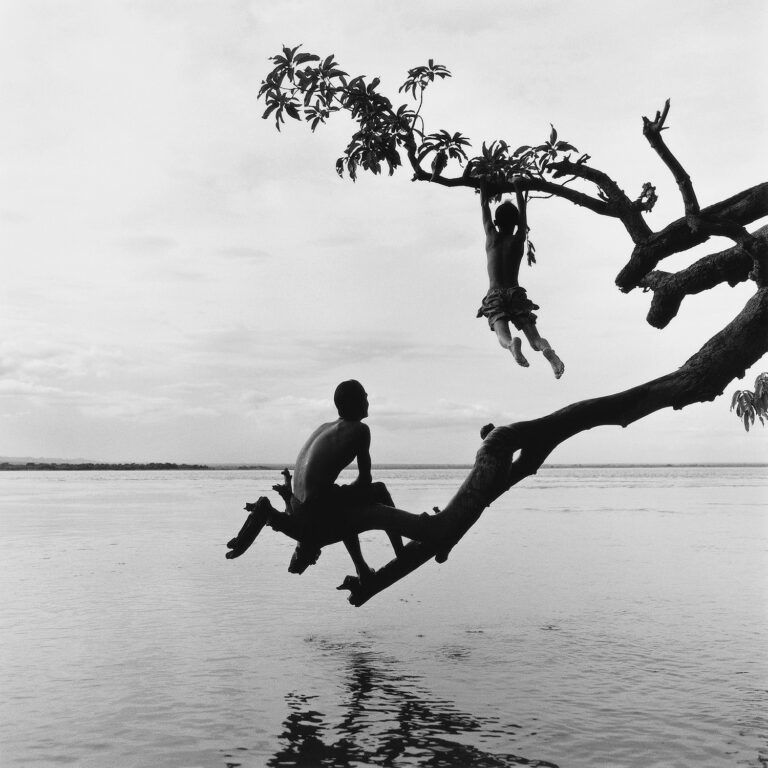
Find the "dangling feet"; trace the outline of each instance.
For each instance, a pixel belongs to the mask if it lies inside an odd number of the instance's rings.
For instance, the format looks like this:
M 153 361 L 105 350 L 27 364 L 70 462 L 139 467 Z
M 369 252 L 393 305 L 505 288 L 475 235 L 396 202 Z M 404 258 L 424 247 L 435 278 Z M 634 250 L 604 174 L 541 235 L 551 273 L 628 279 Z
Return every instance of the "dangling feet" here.
M 521 348 L 521 341 L 520 337 L 514 337 L 509 348 L 516 363 L 522 367 L 529 367 L 529 363 L 522 353 Z
M 559 379 L 563 375 L 565 368 L 564 364 L 555 352 L 550 348 L 543 350 L 543 354 L 550 364 L 553 370 L 556 379 Z
M 227 559 L 233 559 L 243 555 L 252 544 L 267 522 L 271 513 L 275 511 L 266 497 L 261 497 L 254 503 L 247 503 L 245 509 L 250 513 L 238 535 L 229 541 L 226 546 L 231 550 L 225 554 Z

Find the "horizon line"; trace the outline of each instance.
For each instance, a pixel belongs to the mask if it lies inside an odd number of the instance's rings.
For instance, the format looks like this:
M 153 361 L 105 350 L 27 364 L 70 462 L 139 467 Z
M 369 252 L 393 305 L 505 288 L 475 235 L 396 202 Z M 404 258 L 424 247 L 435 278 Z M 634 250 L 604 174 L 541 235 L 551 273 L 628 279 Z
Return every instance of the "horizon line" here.
M 0 466 L 22 469 L 27 466 L 48 467 L 55 471 L 56 467 L 92 465 L 95 470 L 117 466 L 132 467 L 146 467 L 148 471 L 173 467 L 193 471 L 241 470 L 246 471 L 279 471 L 283 469 L 295 470 L 295 462 L 187 462 L 151 461 L 98 461 L 83 459 L 57 459 L 0 457 Z M 541 468 L 624 468 L 701 467 L 768 467 L 768 462 L 731 462 L 723 461 L 701 462 L 568 462 L 544 463 Z M 416 470 L 443 469 L 470 469 L 475 465 L 470 463 L 430 462 L 382 462 L 371 465 L 373 470 L 411 469 Z M 355 471 L 356 466 L 353 464 L 346 468 Z

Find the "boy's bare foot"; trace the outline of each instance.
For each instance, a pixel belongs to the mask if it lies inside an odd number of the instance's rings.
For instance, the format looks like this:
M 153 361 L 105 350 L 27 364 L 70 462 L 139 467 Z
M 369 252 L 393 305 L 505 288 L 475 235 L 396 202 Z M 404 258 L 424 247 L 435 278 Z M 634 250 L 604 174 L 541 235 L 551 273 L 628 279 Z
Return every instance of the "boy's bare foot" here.
M 509 349 L 518 365 L 522 367 L 529 367 L 529 363 L 522 353 L 521 348 L 521 339 L 518 337 L 514 337 L 511 345 Z
M 552 349 L 543 350 L 543 355 L 549 362 L 553 370 L 556 379 L 559 379 L 563 375 L 565 368 L 564 364 Z

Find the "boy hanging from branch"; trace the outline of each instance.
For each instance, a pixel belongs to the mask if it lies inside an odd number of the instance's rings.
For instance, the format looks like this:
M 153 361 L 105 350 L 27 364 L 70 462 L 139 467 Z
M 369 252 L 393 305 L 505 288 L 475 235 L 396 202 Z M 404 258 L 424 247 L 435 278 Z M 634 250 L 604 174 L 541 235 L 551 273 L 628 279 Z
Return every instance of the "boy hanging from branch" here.
M 521 351 L 521 338 L 511 337 L 510 322 L 526 336 L 533 350 L 541 351 L 552 367 L 556 380 L 564 373 L 564 365 L 547 341 L 539 335 L 533 310 L 540 308 L 527 297 L 526 290 L 518 285 L 518 275 L 527 235 L 526 208 L 525 197 L 515 184 L 517 207 L 510 201 L 503 202 L 495 210 L 495 221 L 491 216 L 487 183 L 483 183 L 480 190 L 483 223 L 486 235 L 487 268 L 489 279 L 489 288 L 476 317 L 486 316 L 491 329 L 496 333 L 500 345 L 509 350 L 517 363 L 523 367 L 528 367 L 529 363 Z

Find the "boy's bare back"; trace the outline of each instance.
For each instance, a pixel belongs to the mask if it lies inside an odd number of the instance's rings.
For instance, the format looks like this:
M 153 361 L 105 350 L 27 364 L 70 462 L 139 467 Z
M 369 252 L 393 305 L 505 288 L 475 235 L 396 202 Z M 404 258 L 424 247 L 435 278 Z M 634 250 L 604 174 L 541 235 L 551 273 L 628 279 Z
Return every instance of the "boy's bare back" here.
M 524 251 L 524 240 L 520 238 L 517 231 L 512 234 L 500 232 L 494 226 L 494 231 L 486 233 L 486 244 L 487 266 L 490 288 L 519 287 L 518 279 L 520 266 Z
M 293 481 L 294 494 L 299 500 L 304 502 L 320 495 L 329 489 L 334 483 L 341 471 L 356 458 L 361 450 L 370 444 L 370 430 L 361 421 L 338 420 L 320 425 L 310 436 L 298 454 Z

